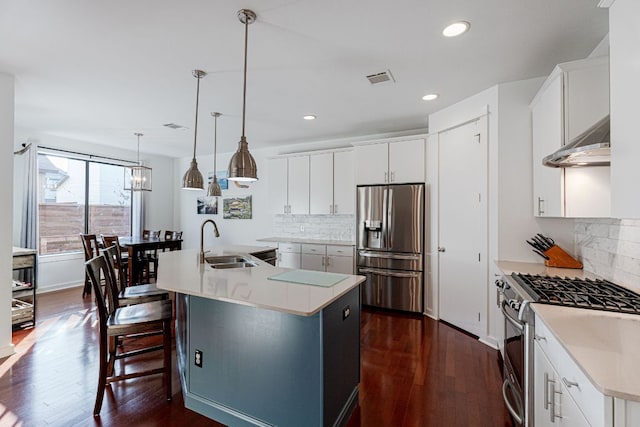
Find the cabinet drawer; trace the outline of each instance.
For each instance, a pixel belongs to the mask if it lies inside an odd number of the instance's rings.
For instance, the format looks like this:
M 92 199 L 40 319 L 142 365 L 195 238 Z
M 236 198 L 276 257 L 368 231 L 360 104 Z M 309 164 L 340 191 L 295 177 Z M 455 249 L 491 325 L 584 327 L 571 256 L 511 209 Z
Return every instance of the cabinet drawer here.
M 280 252 L 295 253 L 300 253 L 301 249 L 301 245 L 297 243 L 279 243 L 278 245 L 278 249 Z
M 325 245 L 317 244 L 302 244 L 301 247 L 301 252 L 304 254 L 314 254 L 325 255 L 326 251 L 326 247 Z
M 330 245 L 326 245 L 326 251 L 327 255 L 332 256 L 347 256 L 354 257 L 354 246 Z
M 597 390 L 578 365 L 574 362 L 555 336 L 537 315 L 535 326 L 536 341 L 556 370 L 561 381 L 590 424 L 594 426 L 607 425 L 606 420 L 611 416 L 612 408 L 611 398 L 605 396 Z
M 19 256 L 13 256 L 13 269 L 34 267 L 34 255 L 21 255 Z

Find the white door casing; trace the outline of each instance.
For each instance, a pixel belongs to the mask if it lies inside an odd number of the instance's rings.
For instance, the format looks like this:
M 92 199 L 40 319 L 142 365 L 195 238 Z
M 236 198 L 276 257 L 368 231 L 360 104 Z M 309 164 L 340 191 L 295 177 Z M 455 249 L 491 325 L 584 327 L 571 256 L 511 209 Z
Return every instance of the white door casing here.
M 487 262 L 488 230 L 487 195 L 487 117 L 485 116 L 474 121 L 446 131 L 439 133 L 439 190 L 438 215 L 439 310 L 440 318 L 475 335 L 485 336 L 487 301 Z

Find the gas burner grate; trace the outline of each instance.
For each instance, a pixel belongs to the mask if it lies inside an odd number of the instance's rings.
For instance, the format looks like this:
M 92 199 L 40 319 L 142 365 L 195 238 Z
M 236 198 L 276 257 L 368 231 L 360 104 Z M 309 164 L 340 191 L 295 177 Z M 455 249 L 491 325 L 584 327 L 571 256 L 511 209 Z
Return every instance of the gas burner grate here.
M 513 273 L 512 276 L 529 295 L 534 302 L 616 312 L 636 314 L 640 314 L 640 296 L 634 292 L 608 281 L 600 279 L 590 279 L 568 278 Z

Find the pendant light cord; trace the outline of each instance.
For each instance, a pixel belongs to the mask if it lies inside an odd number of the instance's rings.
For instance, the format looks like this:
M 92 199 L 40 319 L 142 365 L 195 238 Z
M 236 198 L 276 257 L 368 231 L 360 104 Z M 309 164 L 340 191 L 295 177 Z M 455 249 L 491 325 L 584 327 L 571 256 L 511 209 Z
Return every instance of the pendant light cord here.
M 144 135 L 140 133 L 135 133 L 135 134 L 137 137 L 137 165 L 139 166 L 141 165 L 140 160 L 140 154 L 139 156 L 140 149 L 139 151 L 140 143 L 140 137 Z
M 248 36 L 249 16 L 245 13 L 245 35 L 244 58 L 244 71 L 243 94 L 243 100 L 242 123 L 242 137 L 244 140 L 245 134 L 245 125 L 246 103 L 246 92 L 247 70 L 247 60 L 248 40 Z
M 219 114 L 220 113 L 214 113 L 214 163 L 214 178 L 216 175 L 216 166 L 217 144 L 217 121 Z
M 201 76 L 198 73 L 196 76 L 197 80 L 197 84 L 196 105 L 195 123 L 194 132 L 194 139 L 193 156 L 193 160 L 195 160 L 196 156 L 196 147 L 197 137 L 198 119 L 199 97 L 199 88 Z

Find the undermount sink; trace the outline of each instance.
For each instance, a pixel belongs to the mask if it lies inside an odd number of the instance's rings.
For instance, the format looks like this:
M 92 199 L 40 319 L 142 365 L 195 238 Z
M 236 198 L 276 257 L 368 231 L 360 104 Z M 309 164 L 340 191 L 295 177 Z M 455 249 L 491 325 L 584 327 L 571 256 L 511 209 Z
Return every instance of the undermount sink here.
M 239 268 L 254 267 L 258 265 L 251 260 L 243 256 L 239 255 L 224 255 L 222 256 L 215 256 L 205 257 L 205 261 L 213 268 L 220 269 Z

